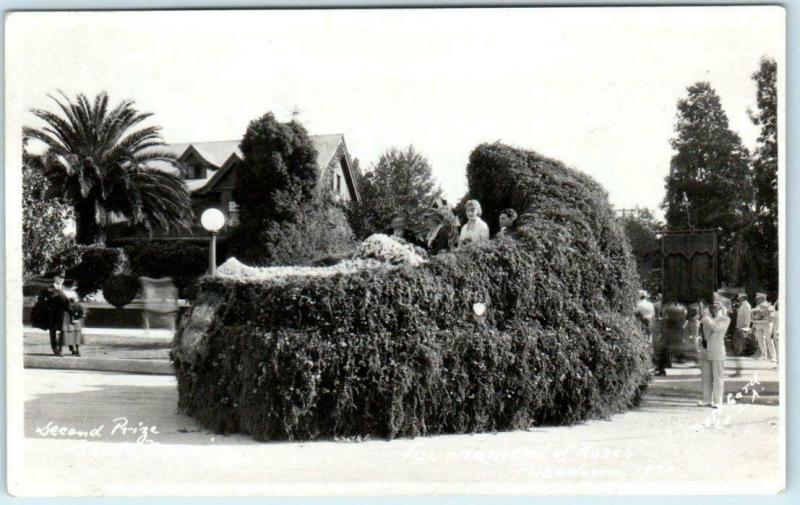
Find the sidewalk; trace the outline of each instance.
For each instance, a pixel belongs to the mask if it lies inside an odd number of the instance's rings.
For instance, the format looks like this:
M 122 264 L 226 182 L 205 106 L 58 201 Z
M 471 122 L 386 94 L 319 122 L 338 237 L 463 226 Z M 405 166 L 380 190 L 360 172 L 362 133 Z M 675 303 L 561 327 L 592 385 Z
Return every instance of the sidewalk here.
M 774 396 L 770 402 L 777 404 L 777 396 L 779 392 L 779 369 L 775 367 L 773 363 L 750 357 L 735 357 L 726 359 L 725 368 L 725 395 L 731 394 L 735 398 L 738 392 L 743 396 L 751 395 L 754 388 L 759 396 Z M 667 369 L 667 376 L 654 376 L 646 394 L 666 398 L 689 398 L 699 401 L 702 397 L 702 385 L 699 364 L 693 361 L 687 361 L 681 364 L 673 364 L 672 368 Z M 738 369 L 739 375 L 735 375 Z
M 63 357 L 54 356 L 51 349 L 47 332 L 26 328 L 23 336 L 24 367 L 29 368 L 104 371 L 131 373 L 172 375 L 173 371 L 169 361 L 169 354 L 173 333 L 166 330 L 128 330 L 91 328 L 84 332 L 85 343 L 80 346 L 81 357 L 71 356 L 67 347 L 63 347 Z

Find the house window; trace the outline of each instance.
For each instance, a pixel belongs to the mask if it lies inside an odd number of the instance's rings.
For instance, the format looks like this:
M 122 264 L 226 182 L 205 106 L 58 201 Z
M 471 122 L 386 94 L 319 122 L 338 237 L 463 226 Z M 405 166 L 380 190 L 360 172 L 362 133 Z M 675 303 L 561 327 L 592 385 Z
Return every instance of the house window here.
M 239 219 L 239 206 L 235 201 L 231 200 L 228 203 L 228 225 L 234 226 L 238 224 Z
M 341 193 L 341 175 L 337 174 L 336 177 L 336 187 L 335 189 L 338 195 L 339 194 Z
M 198 179 L 205 178 L 205 174 L 206 170 L 205 167 L 194 165 L 186 165 L 185 169 L 186 175 L 186 179 Z

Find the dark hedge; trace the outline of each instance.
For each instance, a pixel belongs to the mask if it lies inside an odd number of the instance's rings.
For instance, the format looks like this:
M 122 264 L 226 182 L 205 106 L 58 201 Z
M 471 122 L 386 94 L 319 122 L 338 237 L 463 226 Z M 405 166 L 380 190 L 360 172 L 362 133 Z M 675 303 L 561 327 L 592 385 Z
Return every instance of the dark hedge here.
M 186 288 L 196 282 L 208 269 L 208 248 L 200 245 L 176 241 L 170 241 L 148 240 L 124 247 L 130 259 L 131 269 L 136 276 L 143 276 L 155 278 L 171 277 L 176 286 L 181 289 Z
M 100 244 L 85 246 L 80 246 L 81 262 L 66 271 L 67 278 L 75 280 L 77 284 L 76 291 L 81 298 L 100 290 L 110 276 L 126 272 L 129 268 L 129 260 L 123 249 L 106 247 Z
M 248 433 L 260 440 L 367 435 L 386 437 L 517 429 L 544 423 L 570 423 L 614 414 L 634 404 L 648 379 L 649 346 L 631 315 L 637 282 L 632 257 L 602 187 L 584 175 L 534 153 L 493 143 L 475 148 L 468 167 L 471 195 L 481 200 L 485 213 L 508 206 L 525 211 L 513 236 L 438 256 L 422 266 L 313 279 L 298 279 L 281 285 L 204 279 L 195 309 L 183 319 L 171 353 L 178 380 L 180 409 L 215 431 Z M 486 304 L 485 314 L 476 315 L 475 303 Z

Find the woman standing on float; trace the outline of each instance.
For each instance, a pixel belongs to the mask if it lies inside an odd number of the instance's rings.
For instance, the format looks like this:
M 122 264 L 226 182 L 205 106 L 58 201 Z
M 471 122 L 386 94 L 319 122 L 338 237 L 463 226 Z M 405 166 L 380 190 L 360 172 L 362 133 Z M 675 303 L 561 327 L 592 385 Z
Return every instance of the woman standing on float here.
M 459 246 L 472 242 L 477 242 L 489 240 L 489 228 L 485 221 L 480 218 L 482 211 L 480 204 L 477 200 L 468 200 L 465 205 L 465 211 L 468 221 L 461 229 L 459 237 Z

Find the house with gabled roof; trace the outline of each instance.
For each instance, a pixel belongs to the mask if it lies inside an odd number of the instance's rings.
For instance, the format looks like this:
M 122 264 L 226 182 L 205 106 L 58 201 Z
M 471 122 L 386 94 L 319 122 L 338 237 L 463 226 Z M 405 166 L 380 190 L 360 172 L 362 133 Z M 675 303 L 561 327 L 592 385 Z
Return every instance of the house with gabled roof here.
M 156 165 L 157 168 L 170 172 L 184 180 L 192 198 L 192 204 L 195 215 L 195 223 L 190 231 L 157 238 L 207 241 L 208 235 L 199 224 L 200 214 L 209 207 L 216 207 L 225 214 L 227 223 L 234 224 L 238 221 L 238 206 L 233 197 L 239 166 L 244 159 L 239 147 L 240 140 L 220 141 L 180 143 L 166 144 L 163 149 L 175 155 L 178 160 L 178 168 L 165 165 Z M 352 161 L 342 134 L 330 134 L 328 135 L 312 135 L 311 139 L 316 150 L 319 174 L 318 191 L 328 191 L 336 202 L 360 201 L 357 185 L 353 173 Z M 139 239 L 133 236 L 123 236 L 115 233 L 111 242 L 122 243 Z

